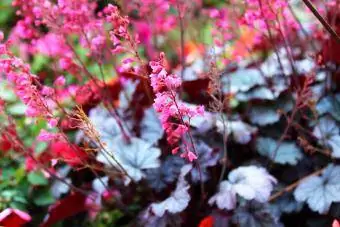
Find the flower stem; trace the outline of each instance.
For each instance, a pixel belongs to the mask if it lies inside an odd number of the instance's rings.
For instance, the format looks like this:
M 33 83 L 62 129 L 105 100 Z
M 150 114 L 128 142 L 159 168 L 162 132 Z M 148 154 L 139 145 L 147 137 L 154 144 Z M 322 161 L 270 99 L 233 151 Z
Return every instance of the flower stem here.
M 314 15 L 319 21 L 323 26 L 331 35 L 339 44 L 340 42 L 340 37 L 327 21 L 325 20 L 317 10 L 314 5 L 309 1 L 311 0 L 302 0 L 304 3 L 311 11 Z

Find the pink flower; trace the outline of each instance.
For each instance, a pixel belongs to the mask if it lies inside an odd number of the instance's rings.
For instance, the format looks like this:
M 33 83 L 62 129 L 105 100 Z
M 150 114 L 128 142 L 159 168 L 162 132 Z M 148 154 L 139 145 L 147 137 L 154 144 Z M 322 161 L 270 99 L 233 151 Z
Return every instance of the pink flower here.
M 197 159 L 197 157 L 193 152 L 189 151 L 187 157 L 190 162 L 192 162 L 192 161 Z
M 37 138 L 38 141 L 44 142 L 48 142 L 54 140 L 60 139 L 61 137 L 61 135 L 57 133 L 52 133 L 47 131 L 43 129 L 42 129 L 39 134 Z
M 54 86 L 60 87 L 64 86 L 66 82 L 65 77 L 61 75 L 61 76 L 58 77 L 54 82 Z
M 53 88 L 47 86 L 43 86 L 42 91 L 41 89 L 41 94 L 47 96 L 51 96 L 54 92 Z
M 181 79 L 177 75 L 173 74 L 168 75 L 167 71 L 166 71 L 164 66 L 165 56 L 162 52 L 158 61 L 151 61 L 149 64 L 153 72 L 150 75 L 151 81 L 151 85 L 156 95 L 154 102 L 154 107 L 156 111 L 160 113 L 160 117 L 162 125 L 165 130 L 167 136 L 167 140 L 170 145 L 176 145 L 183 136 L 185 134 L 189 132 L 189 127 L 188 129 L 189 122 L 186 122 L 185 118 L 191 118 L 200 115 L 204 115 L 204 110 L 203 106 L 195 107 L 197 108 L 190 107 L 180 102 L 177 97 L 177 93 L 176 89 L 181 86 Z M 180 156 L 184 157 L 191 161 L 197 158 L 195 154 L 191 152 L 186 152 Z M 178 146 L 172 150 L 172 154 L 176 154 L 179 150 Z M 176 123 L 172 122 L 171 123 L 171 119 L 177 120 Z
M 197 159 L 197 155 L 191 151 L 190 151 L 188 146 L 185 146 L 185 150 L 187 150 L 180 155 L 181 157 L 186 159 L 190 162 L 192 162 Z
M 52 128 L 57 126 L 58 122 L 58 120 L 54 118 L 50 118 L 52 119 L 48 119 L 48 125 Z
M 0 42 L 4 40 L 4 34 L 0 29 Z

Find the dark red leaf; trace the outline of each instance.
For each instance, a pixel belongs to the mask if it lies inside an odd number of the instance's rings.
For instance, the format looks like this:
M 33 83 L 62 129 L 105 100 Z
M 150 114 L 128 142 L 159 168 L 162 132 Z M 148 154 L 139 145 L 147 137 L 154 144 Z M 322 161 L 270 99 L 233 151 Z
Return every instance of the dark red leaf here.
M 44 221 L 40 226 L 41 227 L 49 227 L 58 222 L 72 216 L 87 210 L 86 205 L 86 195 L 83 194 L 78 192 L 75 192 L 67 197 L 61 200 L 60 200 L 50 207 L 47 218 Z
M 31 221 L 31 216 L 28 214 L 22 211 L 16 209 L 8 208 L 7 208 L 0 213 L 0 226 L 9 227 L 18 227 L 22 226 L 27 223 Z

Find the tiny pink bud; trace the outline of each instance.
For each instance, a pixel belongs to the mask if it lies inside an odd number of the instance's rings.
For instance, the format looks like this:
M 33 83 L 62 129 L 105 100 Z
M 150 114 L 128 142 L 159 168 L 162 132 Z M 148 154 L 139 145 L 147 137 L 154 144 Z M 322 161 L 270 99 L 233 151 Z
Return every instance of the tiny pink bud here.
M 44 142 L 48 142 L 53 140 L 59 138 L 59 134 L 55 134 L 47 131 L 43 129 L 40 132 L 40 133 L 37 138 L 38 141 Z
M 4 40 L 4 34 L 1 30 L 0 33 L 0 42 Z
M 64 76 L 60 75 L 62 76 L 60 76 L 54 81 L 54 85 L 60 87 L 64 86 L 66 81 Z
M 177 148 L 172 149 L 172 154 L 174 155 L 178 153 L 179 149 L 179 147 L 175 147 Z
M 52 128 L 57 126 L 58 122 L 58 120 L 54 118 L 52 118 L 48 120 L 48 125 Z
M 197 157 L 193 152 L 189 152 L 188 154 L 188 158 L 191 163 L 192 161 L 197 159 Z
M 52 95 L 54 90 L 51 88 L 47 86 L 43 86 L 42 90 L 41 91 L 42 96 L 43 95 L 50 96 Z
M 131 58 L 127 58 L 123 60 L 122 63 L 125 64 L 133 63 L 135 61 Z

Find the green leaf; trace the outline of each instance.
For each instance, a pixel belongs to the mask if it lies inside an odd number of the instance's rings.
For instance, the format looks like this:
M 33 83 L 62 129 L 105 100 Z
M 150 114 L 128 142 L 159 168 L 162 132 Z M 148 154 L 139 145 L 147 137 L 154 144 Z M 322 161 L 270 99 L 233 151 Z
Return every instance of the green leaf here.
M 43 172 L 31 172 L 28 176 L 28 181 L 33 185 L 46 185 L 48 184 L 48 180 L 46 179 L 42 173 Z
M 48 57 L 45 56 L 40 54 L 38 54 L 34 56 L 33 62 L 31 68 L 33 73 L 36 73 L 40 71 L 47 65 L 49 61 Z
M 213 43 L 213 39 L 211 34 L 212 28 L 213 27 L 209 24 L 205 26 L 204 26 L 202 30 L 201 29 L 203 39 L 203 43 L 207 45 L 211 45 Z
M 51 193 L 48 189 L 43 189 L 45 190 L 40 190 L 36 191 L 35 195 L 34 196 L 34 203 L 39 206 L 44 206 L 52 204 L 56 201 L 55 200 Z
M 0 196 L 8 200 L 12 200 L 12 199 L 17 193 L 17 191 L 15 190 L 6 190 L 2 191 L 0 195 L 2 195 Z
M 11 180 L 11 179 L 15 173 L 15 169 L 10 167 L 8 168 L 3 168 L 2 171 L 2 179 L 5 180 Z
M 46 142 L 38 142 L 35 147 L 35 152 L 38 154 L 43 153 L 41 152 L 45 151 L 48 146 L 48 143 Z
M 21 181 L 25 176 L 26 172 L 25 174 L 25 170 L 24 167 L 20 167 L 22 168 L 18 168 L 15 172 L 15 178 L 17 182 Z
M 3 81 L 1 81 L 0 84 L 0 98 L 4 100 L 5 101 L 10 102 L 14 102 L 17 98 L 13 90 L 9 88 L 7 82 Z
M 26 105 L 20 102 L 13 104 L 9 106 L 8 106 L 7 110 L 10 115 L 15 115 L 19 116 L 24 115 L 27 107 L 26 106 Z
M 20 196 L 16 196 L 12 199 L 16 202 L 27 204 L 27 201 L 25 197 Z
M 12 208 L 17 209 L 22 210 L 20 211 L 26 210 L 26 205 L 22 203 L 13 201 L 8 205 Z

